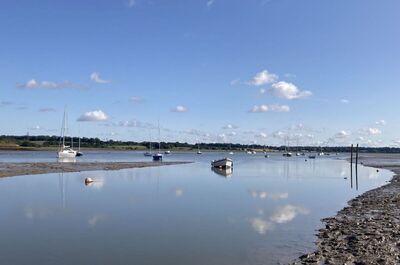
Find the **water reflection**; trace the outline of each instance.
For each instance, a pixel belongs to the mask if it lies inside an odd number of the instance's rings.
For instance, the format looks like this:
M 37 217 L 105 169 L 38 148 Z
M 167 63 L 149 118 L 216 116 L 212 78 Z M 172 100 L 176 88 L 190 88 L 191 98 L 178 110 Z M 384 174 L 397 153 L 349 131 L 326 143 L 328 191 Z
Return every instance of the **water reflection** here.
M 59 158 L 56 160 L 60 163 L 76 163 L 76 159 L 75 157 L 73 158 Z
M 279 207 L 274 210 L 270 216 L 264 216 L 265 211 L 261 209 L 258 210 L 258 214 L 261 216 L 250 218 L 248 219 L 253 229 L 258 233 L 262 235 L 266 234 L 266 232 L 275 229 L 276 225 L 281 225 L 292 221 L 299 215 L 308 215 L 311 211 L 301 206 L 296 206 L 289 204 L 282 207 Z
M 213 172 L 221 176 L 223 176 L 227 178 L 230 178 L 231 177 L 233 173 L 233 169 L 231 168 L 217 168 L 213 167 L 211 168 Z
M 189 265 L 286 264 L 292 259 L 314 247 L 315 232 L 321 225 L 320 218 L 334 215 L 349 200 L 364 191 L 375 187 L 391 177 L 392 173 L 359 166 L 358 173 L 360 180 L 359 192 L 350 188 L 350 178 L 344 181 L 344 176 L 350 177 L 348 162 L 323 159 L 305 162 L 303 158 L 282 159 L 280 155 L 271 154 L 269 159 L 257 155 L 251 156 L 235 154 L 235 177 L 225 181 L 221 178 L 231 176 L 232 172 L 221 170 L 210 170 L 209 161 L 221 155 L 205 153 L 201 156 L 175 155 L 182 160 L 196 160 L 197 163 L 164 167 L 40 175 L 0 179 L 0 214 L 2 222 L 0 229 L 0 264 L 131 264 L 166 265 L 185 264 Z M 83 183 L 87 176 L 95 181 L 86 187 Z M 132 159 L 124 154 L 124 159 Z M 173 159 L 175 154 L 168 157 Z

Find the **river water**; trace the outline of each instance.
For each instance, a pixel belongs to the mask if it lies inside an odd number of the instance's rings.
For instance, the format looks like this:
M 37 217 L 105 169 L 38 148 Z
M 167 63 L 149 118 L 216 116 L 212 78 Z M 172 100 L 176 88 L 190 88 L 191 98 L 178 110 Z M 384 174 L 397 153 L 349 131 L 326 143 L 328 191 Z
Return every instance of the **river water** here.
M 234 160 L 233 172 L 212 171 L 209 161 L 230 155 L 223 153 L 205 153 L 201 155 L 182 153 L 165 156 L 165 161 L 194 161 L 190 164 L 114 171 L 99 171 L 0 178 L 0 264 L 129 264 L 152 265 L 232 265 L 279 264 L 289 262 L 305 252 L 313 251 L 316 231 L 322 224 L 320 218 L 331 216 L 346 205 L 348 200 L 367 190 L 380 186 L 392 177 L 392 172 L 359 166 L 357 179 L 351 180 L 349 163 L 335 156 L 312 160 L 301 157 L 286 158 L 277 153 L 265 158 L 262 154 L 250 155 L 239 153 L 229 156 Z M 151 159 L 138 152 L 86 152 L 80 161 L 146 161 Z M 0 162 L 37 162 L 55 161 L 53 152 L 0 152 Z M 87 187 L 84 183 L 85 177 L 91 177 L 96 181 Z

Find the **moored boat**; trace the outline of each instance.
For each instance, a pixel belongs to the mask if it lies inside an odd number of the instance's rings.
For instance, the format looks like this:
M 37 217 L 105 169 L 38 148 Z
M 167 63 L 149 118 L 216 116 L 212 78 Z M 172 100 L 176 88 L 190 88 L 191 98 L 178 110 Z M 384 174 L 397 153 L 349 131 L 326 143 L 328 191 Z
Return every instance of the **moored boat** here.
M 233 167 L 233 163 L 232 159 L 228 158 L 222 158 L 224 159 L 214 160 L 211 162 L 212 167 L 219 168 L 231 168 Z

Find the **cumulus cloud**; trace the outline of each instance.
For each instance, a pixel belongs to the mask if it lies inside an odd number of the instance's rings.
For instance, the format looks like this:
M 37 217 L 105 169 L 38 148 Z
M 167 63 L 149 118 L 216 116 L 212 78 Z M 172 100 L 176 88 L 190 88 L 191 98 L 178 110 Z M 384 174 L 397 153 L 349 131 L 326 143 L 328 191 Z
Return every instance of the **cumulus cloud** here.
M 171 109 L 172 112 L 177 112 L 181 113 L 183 112 L 187 112 L 187 108 L 185 106 L 179 105 Z
M 223 126 L 222 129 L 235 129 L 240 128 L 236 125 L 232 124 L 227 124 Z
M 105 80 L 100 78 L 100 73 L 96 72 L 93 72 L 90 76 L 90 80 L 94 81 L 93 82 L 105 84 L 105 83 L 109 83 L 112 81 L 108 80 Z
M 70 88 L 77 89 L 84 88 L 81 86 L 73 83 L 69 81 L 56 82 L 52 81 L 42 81 L 34 79 L 32 79 L 24 83 L 17 84 L 17 88 L 24 89 L 48 89 L 53 90 Z
M 285 81 L 281 81 L 273 84 L 270 90 L 275 97 L 284 98 L 290 100 L 299 99 L 303 99 L 308 97 L 312 95 L 312 91 L 300 91 L 297 87 L 297 86 L 292 83 L 286 82 Z
M 350 102 L 350 101 L 346 99 L 342 99 L 339 101 L 343 104 L 349 104 Z
M 368 128 L 367 131 L 370 135 L 380 135 L 382 132 L 380 129 L 376 128 Z
M 348 132 L 343 130 L 335 134 L 335 138 L 341 139 L 348 138 L 346 137 L 350 136 L 350 132 Z
M 269 74 L 268 70 L 263 70 L 255 75 L 248 83 L 249 84 L 255 86 L 259 86 L 276 82 L 278 80 L 278 76 L 276 74 L 270 73 Z
M 256 113 L 265 112 L 288 112 L 290 111 L 290 107 L 286 105 L 283 105 L 275 104 L 273 105 L 254 105 L 252 109 L 248 112 Z
M 108 115 L 101 110 L 95 110 L 97 111 L 93 111 L 87 112 L 81 115 L 77 120 L 77 121 L 88 122 L 93 122 L 104 121 L 108 120 Z
M 143 122 L 134 120 L 132 121 L 122 121 L 110 123 L 105 124 L 105 126 L 110 127 L 127 127 L 140 128 L 149 129 L 153 129 L 157 128 L 154 124 Z
M 385 126 L 387 124 L 385 120 L 381 119 L 383 120 L 380 120 L 374 123 L 377 125 Z
M 267 134 L 263 132 L 261 132 L 257 134 L 256 133 L 255 137 L 260 138 L 267 138 Z
M 47 108 L 41 108 L 37 111 L 42 112 L 55 112 L 57 111 L 53 108 L 45 107 Z

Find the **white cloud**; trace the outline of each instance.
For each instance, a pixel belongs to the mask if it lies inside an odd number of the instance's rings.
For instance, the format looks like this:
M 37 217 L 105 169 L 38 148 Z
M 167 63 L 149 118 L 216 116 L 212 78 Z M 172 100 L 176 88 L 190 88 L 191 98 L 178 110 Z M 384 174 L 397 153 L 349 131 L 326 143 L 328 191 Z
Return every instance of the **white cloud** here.
M 272 88 L 270 90 L 274 95 L 278 97 L 283 98 L 290 100 L 297 99 L 302 99 L 308 97 L 312 95 L 312 91 L 300 91 L 293 83 L 289 83 L 284 81 L 281 81 L 276 83 L 272 84 Z
M 227 124 L 223 126 L 222 129 L 235 129 L 240 128 L 236 125 L 232 124 Z
M 101 84 L 109 83 L 112 81 L 102 79 L 101 80 L 100 75 L 98 72 L 94 72 L 90 75 L 90 79 L 95 82 L 98 83 L 103 83 Z
M 182 113 L 183 112 L 187 112 L 187 108 L 185 106 L 179 105 L 174 108 L 170 110 L 173 112 L 178 112 Z
M 181 197 L 182 196 L 184 191 L 183 190 L 182 188 L 176 188 L 175 191 L 175 196 L 177 197 Z
M 262 88 L 259 90 L 259 94 L 263 95 L 264 94 L 266 93 L 266 89 Z
M 256 86 L 259 86 L 276 82 L 278 80 L 278 76 L 276 74 L 270 73 L 269 74 L 268 70 L 263 70 L 255 75 L 252 80 L 249 81 L 248 84 Z
M 286 192 L 279 192 L 269 193 L 265 191 L 249 191 L 250 195 L 254 198 L 257 198 L 263 200 L 268 198 L 274 200 L 283 200 L 288 198 L 289 196 L 290 195 Z
M 335 134 L 335 138 L 341 139 L 346 138 L 349 136 L 350 136 L 350 132 L 348 132 L 343 130 Z
M 380 135 L 382 132 L 380 129 L 376 128 L 368 128 L 367 131 L 370 135 Z
M 208 0 L 207 3 L 207 7 L 209 8 L 214 4 L 215 0 Z
M 78 89 L 82 88 L 82 86 L 72 83 L 68 81 L 57 82 L 51 81 L 39 81 L 35 79 L 32 79 L 24 83 L 20 84 L 17 85 L 17 88 L 26 89 L 60 89 L 71 88 Z
M 265 112 L 288 112 L 290 111 L 290 107 L 286 105 L 281 105 L 275 104 L 273 105 L 254 105 L 252 109 L 248 112 L 256 113 Z
M 287 205 L 275 211 L 271 217 L 271 221 L 275 222 L 280 224 L 289 222 L 293 220 L 298 214 L 302 214 L 305 215 L 309 213 L 309 210 L 306 209 L 301 207 L 291 205 Z
M 341 99 L 340 102 L 344 104 L 348 104 L 351 102 L 349 100 L 345 99 Z
M 260 138 L 267 138 L 267 134 L 262 132 L 261 132 L 257 134 L 256 133 L 255 137 Z
M 108 115 L 102 111 L 100 110 L 95 111 L 87 112 L 81 115 L 77 120 L 78 121 L 85 121 L 94 122 L 101 121 L 105 121 L 108 119 Z
M 386 121 L 382 119 L 383 120 L 380 120 L 374 123 L 377 125 L 380 125 L 385 126 L 387 124 Z

